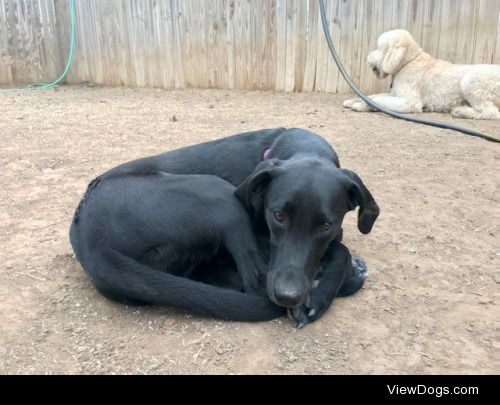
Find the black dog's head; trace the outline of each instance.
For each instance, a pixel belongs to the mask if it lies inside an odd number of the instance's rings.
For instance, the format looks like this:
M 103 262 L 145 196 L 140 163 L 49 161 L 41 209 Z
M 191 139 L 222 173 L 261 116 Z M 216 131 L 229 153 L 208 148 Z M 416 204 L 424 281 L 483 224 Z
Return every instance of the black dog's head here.
M 363 234 L 369 233 L 379 213 L 379 209 L 374 199 L 359 177 L 352 171 L 337 168 L 329 161 L 316 158 L 305 157 L 284 161 L 274 159 L 266 160 L 260 163 L 252 174 L 236 189 L 235 193 L 249 211 L 264 219 L 269 230 L 271 247 L 267 280 L 267 289 L 270 299 L 277 304 L 286 307 L 296 307 L 303 303 L 309 292 L 321 259 L 330 243 L 340 232 L 343 219 L 347 212 L 359 206 L 358 227 Z

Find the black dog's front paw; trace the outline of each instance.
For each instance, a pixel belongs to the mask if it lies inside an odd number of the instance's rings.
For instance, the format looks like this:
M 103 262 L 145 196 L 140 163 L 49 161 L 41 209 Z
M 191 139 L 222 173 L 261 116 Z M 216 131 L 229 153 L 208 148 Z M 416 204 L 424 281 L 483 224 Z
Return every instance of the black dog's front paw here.
M 321 314 L 320 308 L 313 305 L 310 298 L 306 303 L 300 306 L 293 308 L 288 308 L 287 311 L 288 318 L 291 320 L 294 326 L 299 329 L 303 328 L 306 325 L 316 320 Z
M 308 308 L 304 305 L 294 308 L 287 308 L 287 314 L 294 327 L 301 329 L 306 325 L 311 322 L 309 318 L 309 312 L 314 312 L 314 310 Z
M 266 262 L 263 258 L 261 254 L 257 252 L 251 252 L 250 257 L 251 259 L 247 262 L 251 264 L 245 268 L 240 274 L 243 282 L 243 290 L 247 293 L 265 296 L 266 275 L 268 272 L 268 266 Z

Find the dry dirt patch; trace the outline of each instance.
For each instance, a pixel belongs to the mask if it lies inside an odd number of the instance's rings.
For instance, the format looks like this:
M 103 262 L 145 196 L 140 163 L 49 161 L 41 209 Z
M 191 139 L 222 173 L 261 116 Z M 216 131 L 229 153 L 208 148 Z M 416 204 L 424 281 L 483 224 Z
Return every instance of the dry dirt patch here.
M 293 94 L 216 91 L 173 91 L 91 88 L 74 86 L 45 91 L 0 93 L 1 178 L 0 189 L 0 373 L 446 373 L 498 373 L 498 293 L 500 261 L 499 145 L 445 130 L 418 126 L 372 114 L 361 114 L 344 110 L 340 104 L 345 97 L 320 94 Z M 88 182 L 101 172 L 125 161 L 252 129 L 280 126 L 309 128 L 327 138 L 338 152 L 343 166 L 356 171 L 370 188 L 383 211 L 370 236 L 359 235 L 353 213 L 346 219 L 345 242 L 354 254 L 364 256 L 371 272 L 364 288 L 353 297 L 339 299 L 321 320 L 297 332 L 285 318 L 258 324 L 231 323 L 198 317 L 168 308 L 130 308 L 107 301 L 96 293 L 73 257 L 67 235 L 73 211 Z M 453 120 L 448 115 L 427 114 L 499 135 L 499 122 Z

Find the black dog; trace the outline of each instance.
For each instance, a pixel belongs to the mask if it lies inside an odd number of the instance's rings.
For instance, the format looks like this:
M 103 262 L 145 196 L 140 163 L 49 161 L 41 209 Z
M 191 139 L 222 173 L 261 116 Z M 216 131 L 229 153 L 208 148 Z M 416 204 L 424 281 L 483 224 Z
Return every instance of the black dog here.
M 299 327 L 313 321 L 324 313 L 335 297 L 352 294 L 361 287 L 366 277 L 366 268 L 361 260 L 353 262 L 348 251 L 340 242 L 342 235 L 341 225 L 345 213 L 359 206 L 358 228 L 364 233 L 369 232 L 379 212 L 376 203 L 357 175 L 340 167 L 337 155 L 324 139 L 306 130 L 281 128 L 247 133 L 172 151 L 164 154 L 127 163 L 109 171 L 92 182 L 78 208 L 70 232 L 71 242 L 78 259 L 99 291 L 108 297 L 130 304 L 155 303 L 173 306 L 226 319 L 251 321 L 271 319 L 282 314 L 285 306 Z M 233 191 L 252 216 L 252 220 L 234 198 Z

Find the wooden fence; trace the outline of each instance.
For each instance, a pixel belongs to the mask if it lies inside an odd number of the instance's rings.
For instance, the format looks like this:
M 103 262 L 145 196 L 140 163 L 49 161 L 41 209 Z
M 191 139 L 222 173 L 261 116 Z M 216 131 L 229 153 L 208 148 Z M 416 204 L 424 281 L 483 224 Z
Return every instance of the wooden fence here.
M 329 54 L 321 27 L 317 0 L 76 0 L 76 45 L 73 63 L 67 78 L 70 83 L 87 82 L 115 86 L 178 88 L 217 88 L 258 90 L 348 92 L 349 88 L 342 78 Z M 425 50 L 436 56 L 458 63 L 500 63 L 500 0 L 325 0 L 330 28 L 334 43 L 347 70 L 365 92 L 381 91 L 386 84 L 375 79 L 366 63 L 366 56 L 375 46 L 378 35 L 389 29 L 404 28 L 410 31 Z M 56 79 L 65 66 L 70 37 L 69 0 L 0 0 L 0 84 L 13 85 Z

